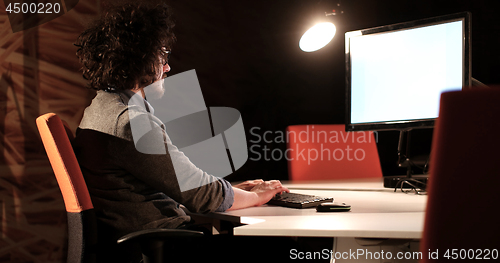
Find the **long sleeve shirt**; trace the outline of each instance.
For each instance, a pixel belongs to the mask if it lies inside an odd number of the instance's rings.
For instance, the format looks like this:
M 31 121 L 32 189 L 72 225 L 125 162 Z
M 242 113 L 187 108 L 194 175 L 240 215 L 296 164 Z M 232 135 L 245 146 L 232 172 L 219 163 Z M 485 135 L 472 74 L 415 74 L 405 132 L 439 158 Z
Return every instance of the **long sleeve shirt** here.
M 192 164 L 186 156 L 174 146 L 168 137 L 161 122 L 149 112 L 127 106 L 131 95 L 126 92 L 114 92 L 98 91 L 90 106 L 86 108 L 73 145 L 79 163 L 90 193 L 100 227 L 104 227 L 113 239 L 134 231 L 152 228 L 175 228 L 189 221 L 190 217 L 180 208 L 180 203 L 192 212 L 205 213 L 216 211 L 224 211 L 232 206 L 234 194 L 230 183 L 223 179 L 213 177 Z M 165 154 L 146 154 L 137 150 L 134 143 L 131 128 L 131 118 L 139 118 L 145 116 L 157 122 L 152 132 L 162 133 L 164 140 L 162 144 L 156 146 L 168 149 Z M 207 180 L 211 182 L 186 191 L 180 191 L 178 176 L 173 163 L 182 168 L 177 170 L 195 180 Z

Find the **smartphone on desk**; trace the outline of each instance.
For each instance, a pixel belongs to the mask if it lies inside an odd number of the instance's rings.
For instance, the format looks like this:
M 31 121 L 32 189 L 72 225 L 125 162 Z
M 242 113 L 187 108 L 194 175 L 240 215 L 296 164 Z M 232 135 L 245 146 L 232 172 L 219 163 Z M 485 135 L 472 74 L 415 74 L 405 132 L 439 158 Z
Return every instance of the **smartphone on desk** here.
M 325 203 L 319 204 L 316 208 L 317 211 L 320 212 L 346 212 L 351 210 L 351 206 L 344 203 L 330 202 Z

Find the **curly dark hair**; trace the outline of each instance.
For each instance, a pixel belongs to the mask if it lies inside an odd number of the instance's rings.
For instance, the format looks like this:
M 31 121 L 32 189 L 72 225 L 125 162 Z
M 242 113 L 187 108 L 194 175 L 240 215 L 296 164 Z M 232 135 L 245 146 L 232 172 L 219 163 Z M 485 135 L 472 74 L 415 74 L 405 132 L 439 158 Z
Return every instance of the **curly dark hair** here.
M 83 66 L 83 77 L 89 81 L 89 87 L 98 90 L 124 90 L 133 89 L 138 85 L 143 88 L 158 79 L 158 74 L 161 70 L 161 63 L 165 55 L 164 50 L 170 50 L 175 40 L 175 36 L 172 30 L 174 24 L 171 18 L 170 8 L 166 5 L 161 3 L 154 4 L 138 1 L 134 3 L 129 3 L 110 9 L 79 36 L 75 44 L 78 48 L 77 55 Z

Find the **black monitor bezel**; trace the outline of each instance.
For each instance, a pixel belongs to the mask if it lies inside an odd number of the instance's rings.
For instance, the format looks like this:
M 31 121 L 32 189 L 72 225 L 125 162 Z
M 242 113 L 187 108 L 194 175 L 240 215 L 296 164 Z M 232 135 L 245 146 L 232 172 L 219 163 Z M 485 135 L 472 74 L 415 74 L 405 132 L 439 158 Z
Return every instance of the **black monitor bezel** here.
M 436 118 L 428 119 L 421 119 L 381 122 L 359 123 L 355 124 L 351 123 L 351 76 L 350 63 L 349 34 L 357 33 L 363 35 L 376 34 L 386 32 L 392 32 L 416 28 L 445 23 L 449 21 L 463 20 L 463 39 L 464 37 L 463 46 L 464 53 L 463 60 L 464 71 L 463 78 L 463 90 L 471 85 L 471 12 L 461 12 L 458 13 L 417 20 L 365 29 L 352 31 L 345 33 L 345 48 L 346 82 L 346 131 L 386 130 L 408 130 L 418 128 L 430 128 L 434 127 Z

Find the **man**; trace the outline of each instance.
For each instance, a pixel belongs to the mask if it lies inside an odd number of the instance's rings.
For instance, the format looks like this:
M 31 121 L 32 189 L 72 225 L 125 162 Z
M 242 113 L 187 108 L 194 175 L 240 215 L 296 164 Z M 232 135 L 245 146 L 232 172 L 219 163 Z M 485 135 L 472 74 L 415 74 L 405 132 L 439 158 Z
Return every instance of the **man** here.
M 128 106 L 128 102 L 137 93 L 144 99 L 144 87 L 161 87 L 161 85 L 152 85 L 162 80 L 170 70 L 168 55 L 175 39 L 169 7 L 163 4 L 148 4 L 143 2 L 116 7 L 107 12 L 79 36 L 75 44 L 78 48 L 77 55 L 83 66 L 83 77 L 89 81 L 90 87 L 98 91 L 90 106 L 85 111 L 74 142 L 74 148 L 87 184 L 95 209 L 102 238 L 107 239 L 111 243 L 124 234 L 143 229 L 156 228 L 189 228 L 191 218 L 179 207 L 180 203 L 192 212 L 201 213 L 229 210 L 261 205 L 270 200 L 275 194 L 288 190 L 275 180 L 265 182 L 261 180 L 248 181 L 233 187 L 227 180 L 217 178 L 204 185 L 187 191 L 180 191 L 177 176 L 212 177 L 192 164 L 187 157 L 172 144 L 160 120 L 148 111 L 141 108 Z M 168 149 L 167 154 L 143 154 L 135 148 L 130 122 L 145 117 L 153 121 L 154 129 L 150 132 L 160 134 L 164 139 L 162 144 L 153 146 Z M 182 167 L 182 174 L 176 174 L 173 163 Z M 149 105 L 145 99 L 144 104 Z

